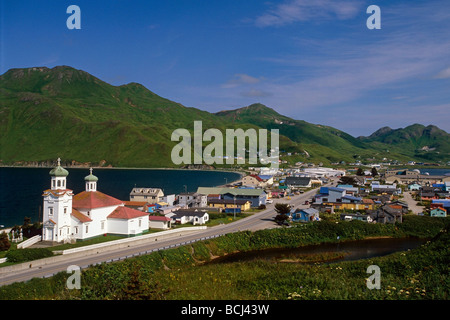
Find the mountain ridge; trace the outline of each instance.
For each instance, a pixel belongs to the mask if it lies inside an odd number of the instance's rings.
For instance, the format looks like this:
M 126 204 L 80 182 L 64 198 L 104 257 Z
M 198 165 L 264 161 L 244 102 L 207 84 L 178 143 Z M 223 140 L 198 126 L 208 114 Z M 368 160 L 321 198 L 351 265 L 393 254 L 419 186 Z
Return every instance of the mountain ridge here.
M 118 86 L 111 85 L 85 71 L 66 66 L 51 67 L 12 68 L 0 76 L 1 103 L 0 108 L 0 144 L 1 148 L 0 159 L 4 163 L 13 163 L 19 161 L 45 161 L 58 157 L 84 162 L 89 161 L 97 162 L 101 161 L 114 166 L 141 166 L 170 167 L 170 151 L 176 143 L 171 141 L 171 133 L 178 128 L 192 129 L 194 121 L 201 120 L 204 128 L 244 128 L 280 129 L 280 146 L 287 152 L 298 154 L 292 161 L 308 161 L 328 163 L 359 158 L 377 157 L 388 148 L 392 149 L 389 155 L 404 159 L 414 158 L 437 159 L 436 148 L 446 151 L 448 146 L 448 133 L 434 126 L 421 130 L 430 138 L 420 140 L 413 129 L 405 133 L 391 129 L 385 132 L 379 130 L 368 137 L 354 137 L 340 130 L 331 127 L 293 119 L 280 114 L 276 110 L 259 103 L 232 110 L 228 110 L 212 113 L 171 101 L 156 94 L 141 84 L 134 82 Z M 416 152 L 423 142 L 430 142 L 436 137 L 431 153 Z M 405 144 L 408 134 L 417 137 L 414 144 Z M 389 140 L 389 132 L 396 132 L 396 140 Z M 408 150 L 395 147 L 399 143 Z

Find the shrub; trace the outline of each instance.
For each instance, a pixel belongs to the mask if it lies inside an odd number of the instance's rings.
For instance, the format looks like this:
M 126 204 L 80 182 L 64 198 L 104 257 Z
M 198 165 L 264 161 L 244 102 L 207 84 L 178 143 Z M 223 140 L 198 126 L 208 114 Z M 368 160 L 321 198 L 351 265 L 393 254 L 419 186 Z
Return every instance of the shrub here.
M 53 256 L 53 252 L 48 249 L 44 248 L 36 248 L 34 249 L 22 249 L 12 250 L 7 253 L 6 256 L 8 262 L 23 262 L 35 260 L 39 259 Z
M 0 233 L 0 251 L 7 251 L 10 247 L 11 245 L 8 238 L 7 234 L 5 232 L 1 232 L 3 233 Z

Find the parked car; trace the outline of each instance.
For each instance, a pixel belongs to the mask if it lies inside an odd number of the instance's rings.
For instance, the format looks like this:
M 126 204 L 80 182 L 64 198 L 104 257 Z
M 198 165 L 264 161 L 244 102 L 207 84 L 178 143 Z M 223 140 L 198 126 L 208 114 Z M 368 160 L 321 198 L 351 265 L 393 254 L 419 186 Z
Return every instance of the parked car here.
M 267 199 L 266 202 L 266 204 L 270 204 L 274 202 L 273 201 L 272 199 Z

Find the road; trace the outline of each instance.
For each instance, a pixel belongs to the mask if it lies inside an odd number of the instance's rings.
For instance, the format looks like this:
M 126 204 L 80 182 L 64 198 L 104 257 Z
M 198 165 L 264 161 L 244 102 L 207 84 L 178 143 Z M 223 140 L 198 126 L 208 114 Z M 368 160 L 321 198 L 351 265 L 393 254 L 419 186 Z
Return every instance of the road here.
M 411 192 L 404 191 L 406 192 L 403 193 L 404 197 L 403 199 L 408 205 L 408 209 L 412 211 L 414 214 L 418 214 L 423 212 L 424 208 L 425 207 L 417 205 L 417 201 L 413 199 Z
M 83 269 L 96 264 L 121 260 L 126 258 L 143 254 L 147 254 L 153 251 L 170 248 L 200 240 L 207 238 L 211 238 L 234 232 L 249 230 L 254 231 L 262 229 L 278 227 L 273 219 L 277 213 L 274 210 L 274 205 L 279 202 L 288 203 L 295 207 L 307 207 L 303 204 L 306 200 L 310 200 L 318 189 L 314 189 L 299 195 L 294 196 L 290 199 L 275 199 L 273 204 L 266 205 L 268 209 L 231 223 L 212 227 L 197 232 L 160 241 L 152 241 L 148 243 L 137 245 L 131 245 L 130 247 L 116 250 L 79 257 L 72 257 L 68 254 L 66 260 L 57 262 L 38 267 L 31 267 L 25 270 L 17 271 L 13 273 L 0 274 L 0 286 L 10 284 L 16 282 L 26 281 L 36 277 L 48 277 L 62 271 L 66 271 L 69 265 L 75 265 Z

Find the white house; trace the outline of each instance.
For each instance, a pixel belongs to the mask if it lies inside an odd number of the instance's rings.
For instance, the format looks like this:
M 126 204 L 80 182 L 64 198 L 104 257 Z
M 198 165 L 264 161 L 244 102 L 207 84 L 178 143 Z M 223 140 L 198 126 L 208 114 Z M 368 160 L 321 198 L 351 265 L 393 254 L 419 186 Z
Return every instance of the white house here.
M 175 213 L 175 214 L 171 216 L 172 222 L 180 224 L 191 223 L 194 225 L 200 225 L 205 224 L 208 220 L 209 222 L 209 214 L 204 211 L 200 211 L 196 210 L 180 210 L 176 212 Z
M 45 190 L 43 194 L 43 221 L 42 240 L 56 242 L 69 242 L 77 239 L 81 240 L 109 233 L 113 234 L 130 235 L 139 234 L 149 229 L 148 213 L 130 208 L 124 206 L 124 202 L 101 192 L 97 191 L 97 186 L 98 178 L 92 174 L 92 167 L 89 175 L 85 177 L 85 191 L 78 194 L 74 195 L 72 190 L 66 188 L 66 179 L 69 172 L 60 166 L 60 159 L 58 159 L 58 166 L 50 171 L 51 181 L 51 189 Z

